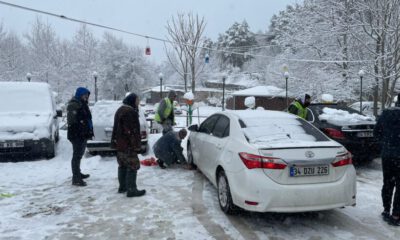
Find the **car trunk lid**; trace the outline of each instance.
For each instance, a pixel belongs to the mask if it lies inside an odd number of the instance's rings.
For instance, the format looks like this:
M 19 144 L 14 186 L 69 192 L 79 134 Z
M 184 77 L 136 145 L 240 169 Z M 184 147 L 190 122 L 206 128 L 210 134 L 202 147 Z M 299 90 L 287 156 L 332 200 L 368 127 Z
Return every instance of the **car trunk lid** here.
M 332 165 L 336 158 L 338 156 L 347 152 L 343 147 L 332 145 L 331 146 L 325 145 L 321 146 L 300 146 L 289 148 L 260 148 L 259 151 L 260 156 L 270 158 L 274 158 L 278 159 L 286 164 L 286 168 L 280 170 L 264 168 L 263 170 L 266 175 L 274 181 L 280 184 L 286 184 L 291 185 L 300 184 L 321 183 L 334 182 L 341 178 L 344 174 L 344 167 L 339 168 Z

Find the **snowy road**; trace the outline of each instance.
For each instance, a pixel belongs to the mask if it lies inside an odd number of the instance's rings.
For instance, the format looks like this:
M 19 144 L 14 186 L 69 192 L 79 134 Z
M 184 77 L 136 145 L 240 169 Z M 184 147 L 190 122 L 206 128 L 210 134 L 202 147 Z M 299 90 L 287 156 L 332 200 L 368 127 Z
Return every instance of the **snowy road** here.
M 357 168 L 358 176 L 358 187 L 357 206 L 343 209 L 315 213 L 293 214 L 266 214 L 242 212 L 235 216 L 227 216 L 219 210 L 216 190 L 199 171 L 189 171 L 178 167 L 166 170 L 155 167 L 142 167 L 138 176 L 138 187 L 147 189 L 147 194 L 141 198 L 128 199 L 123 195 L 117 193 L 117 164 L 114 157 L 86 156 L 82 163 L 82 171 L 91 174 L 86 188 L 72 187 L 70 181 L 70 167 L 71 147 L 62 130 L 57 157 L 51 160 L 41 160 L 29 162 L 9 163 L 0 163 L 0 193 L 9 195 L 0 198 L 0 239 L 217 239 L 391 239 L 400 239 L 400 228 L 390 227 L 380 219 L 381 206 L 380 191 L 382 180 L 379 159 L 367 166 Z M 156 141 L 157 135 L 152 135 L 151 142 Z

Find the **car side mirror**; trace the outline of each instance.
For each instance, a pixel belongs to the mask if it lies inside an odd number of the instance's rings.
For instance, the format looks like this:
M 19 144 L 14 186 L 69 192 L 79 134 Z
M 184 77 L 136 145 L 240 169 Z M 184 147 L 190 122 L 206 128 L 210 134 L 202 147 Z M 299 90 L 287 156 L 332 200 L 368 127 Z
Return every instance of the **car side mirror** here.
M 62 117 L 62 110 L 56 110 L 56 116 L 58 117 Z
M 198 132 L 198 126 L 196 123 L 195 125 L 191 125 L 188 129 L 190 130 L 188 131 Z

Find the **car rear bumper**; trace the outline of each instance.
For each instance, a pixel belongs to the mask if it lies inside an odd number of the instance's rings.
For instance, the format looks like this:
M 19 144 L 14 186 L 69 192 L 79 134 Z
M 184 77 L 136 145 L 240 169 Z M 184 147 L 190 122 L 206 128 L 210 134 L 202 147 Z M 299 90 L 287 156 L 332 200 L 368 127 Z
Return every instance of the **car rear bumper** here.
M 34 157 L 45 155 L 49 149 L 48 149 L 51 145 L 51 140 L 47 138 L 42 138 L 44 139 L 36 140 L 23 140 L 25 146 L 21 147 L 13 147 L 5 148 L 1 147 L 0 150 L 0 161 L 6 161 Z
M 231 175 L 228 179 L 230 183 L 232 196 L 235 205 L 250 211 L 261 212 L 299 212 L 316 211 L 332 209 L 348 206 L 354 206 L 356 203 L 356 174 L 354 168 L 348 168 L 342 178 L 337 181 L 328 183 L 293 185 L 285 185 L 279 184 L 266 177 L 261 171 L 254 171 L 250 175 L 243 172 Z M 257 205 L 246 204 L 246 201 L 256 203 Z
M 111 146 L 110 142 L 102 141 L 90 141 L 90 139 L 87 143 L 87 147 L 88 151 L 93 152 L 111 152 L 116 150 L 113 148 L 111 148 Z M 142 152 L 146 152 L 148 143 L 147 139 L 141 141 L 141 148 Z

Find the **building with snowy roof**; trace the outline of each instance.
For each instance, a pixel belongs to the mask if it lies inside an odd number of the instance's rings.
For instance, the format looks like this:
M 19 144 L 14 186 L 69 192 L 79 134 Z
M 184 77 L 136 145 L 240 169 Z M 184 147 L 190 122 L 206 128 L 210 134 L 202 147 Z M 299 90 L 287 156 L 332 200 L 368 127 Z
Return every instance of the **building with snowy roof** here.
M 257 86 L 254 87 L 238 91 L 232 93 L 230 98 L 227 99 L 226 109 L 233 109 L 237 110 L 246 109 L 245 102 L 246 97 L 251 97 L 251 96 L 255 97 L 255 107 L 262 107 L 267 110 L 282 110 L 286 109 L 286 90 L 273 86 Z M 289 105 L 293 101 L 295 97 L 288 91 L 288 99 Z

